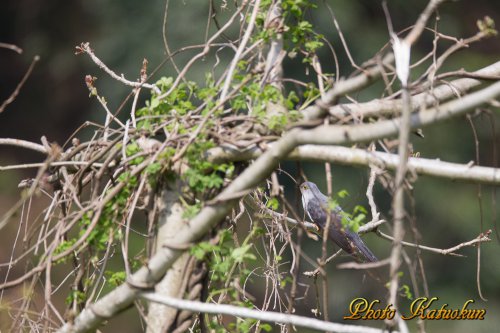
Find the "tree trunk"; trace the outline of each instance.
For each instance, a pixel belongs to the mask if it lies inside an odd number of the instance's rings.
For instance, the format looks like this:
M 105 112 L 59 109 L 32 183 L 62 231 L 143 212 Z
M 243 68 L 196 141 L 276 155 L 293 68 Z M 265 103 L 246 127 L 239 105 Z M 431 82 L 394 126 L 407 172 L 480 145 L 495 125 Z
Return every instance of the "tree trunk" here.
M 176 241 L 176 232 L 183 227 L 184 222 L 182 218 L 183 208 L 179 200 L 179 193 L 175 190 L 170 190 L 165 186 L 156 200 L 159 211 L 158 222 L 158 232 L 155 247 L 156 252 L 165 244 L 174 244 Z M 182 298 L 185 287 L 185 274 L 189 257 L 189 252 L 184 252 L 167 272 L 161 281 L 155 287 L 156 293 L 167 296 Z M 147 322 L 148 326 L 147 333 L 158 333 L 170 331 L 177 315 L 177 310 L 157 303 L 151 303 L 149 307 Z

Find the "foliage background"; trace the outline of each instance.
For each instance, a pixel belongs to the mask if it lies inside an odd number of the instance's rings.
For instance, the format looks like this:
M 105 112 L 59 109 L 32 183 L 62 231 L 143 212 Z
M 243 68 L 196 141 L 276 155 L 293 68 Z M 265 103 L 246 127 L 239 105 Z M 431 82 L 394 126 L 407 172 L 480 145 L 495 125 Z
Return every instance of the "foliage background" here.
M 4 49 L 0 50 L 0 100 L 4 100 L 12 91 L 37 53 L 41 59 L 18 98 L 0 116 L 0 136 L 38 141 L 42 135 L 61 144 L 86 120 L 102 122 L 105 116 L 95 99 L 89 99 L 84 80 L 86 73 L 98 77 L 99 93 L 107 98 L 111 110 L 116 109 L 130 90 L 114 81 L 97 68 L 86 56 L 74 56 L 74 46 L 88 40 L 99 56 L 110 68 L 132 80 L 137 79 L 143 58 L 147 58 L 153 69 L 164 57 L 162 34 L 164 1 L 154 0 L 143 3 L 131 0 L 113 1 L 62 1 L 11 0 L 3 2 L 0 8 L 0 42 L 15 43 L 25 50 L 21 56 Z M 479 300 L 476 285 L 476 251 L 470 247 L 462 250 L 468 259 L 441 256 L 427 253 L 423 254 L 431 294 L 452 307 L 460 307 L 467 299 L 475 299 L 477 308 L 486 308 L 488 312 L 484 322 L 433 322 L 428 324 L 433 332 L 495 331 L 500 323 L 495 317 L 500 311 L 500 267 L 498 263 L 499 243 L 496 239 L 482 247 L 481 288 L 488 302 Z M 421 177 L 415 186 L 415 217 L 425 245 L 445 248 L 476 237 L 482 228 L 477 185 L 457 183 Z M 347 40 L 354 59 L 358 64 L 367 59 L 387 41 L 387 29 L 380 2 L 367 0 L 353 1 L 327 1 L 333 9 Z M 425 139 L 413 138 L 414 150 L 424 157 L 462 163 L 475 159 L 475 145 L 471 126 L 464 117 L 425 129 Z M 167 30 L 171 50 L 203 42 L 208 8 L 206 1 L 171 1 Z M 441 8 L 440 31 L 463 38 L 472 35 L 477 31 L 475 21 L 488 15 L 500 23 L 500 3 L 493 0 L 446 2 Z M 335 321 L 341 320 L 349 300 L 355 297 L 386 298 L 384 289 L 356 272 L 338 270 L 330 264 L 330 318 Z M 367 170 L 333 165 L 333 191 L 345 189 L 350 193 L 344 204 L 348 210 L 358 204 L 366 204 Z M 500 44 L 498 38 L 483 41 L 449 59 L 447 68 L 474 70 L 500 60 Z M 348 75 L 352 70 L 324 3 L 319 1 L 320 9 L 310 13 L 310 22 L 336 47 L 342 76 Z M 480 142 L 479 160 L 481 165 L 494 166 L 494 149 L 500 147 L 500 139 L 492 135 L 490 118 L 482 116 L 474 119 Z M 36 170 L 0 172 L 0 212 L 5 212 L 20 195 L 16 185 L 23 179 L 32 176 Z M 427 1 L 388 1 L 395 29 L 401 29 L 413 23 Z M 0 165 L 14 164 L 38 161 L 40 157 L 36 153 L 0 146 Z M 500 206 L 493 204 L 493 188 L 482 186 L 483 230 L 493 228 L 492 216 L 500 216 Z M 110 332 L 119 329 L 124 332 L 140 329 L 137 317 L 123 314 L 103 329 Z M 8 262 L 9 248 L 16 226 L 10 225 L 0 233 L 0 262 Z M 389 254 L 390 243 L 368 234 L 364 239 L 380 259 Z M 325 192 L 323 165 L 305 163 L 306 173 Z M 390 196 L 379 187 L 374 194 L 382 212 L 389 216 Z M 286 59 L 284 71 L 288 74 L 306 80 L 306 74 L 298 63 Z M 204 73 L 212 64 L 208 61 L 198 63 L 189 73 L 189 79 L 203 81 Z M 432 34 L 425 34 L 414 54 L 414 59 L 428 51 L 432 44 Z M 295 203 L 297 192 L 289 178 L 280 176 L 288 198 Z M 304 246 L 311 257 L 320 256 L 320 244 L 309 240 Z M 175 58 L 180 66 L 190 59 L 193 53 L 185 52 Z M 159 76 L 173 76 L 175 73 L 169 65 L 159 71 Z M 283 169 L 295 175 L 295 163 L 285 163 Z M 323 47 L 322 64 L 332 55 Z M 298 312 L 309 315 L 308 301 Z M 313 307 L 313 293 L 309 292 L 309 306 Z M 33 210 L 43 207 L 44 202 L 37 202 Z M 79 136 L 86 137 L 91 133 L 83 130 Z M 494 117 L 498 131 L 499 112 Z M 311 284 L 311 279 L 303 278 L 301 282 Z M 331 66 L 323 71 L 333 71 L 335 66 Z M 379 91 L 375 85 L 373 96 Z

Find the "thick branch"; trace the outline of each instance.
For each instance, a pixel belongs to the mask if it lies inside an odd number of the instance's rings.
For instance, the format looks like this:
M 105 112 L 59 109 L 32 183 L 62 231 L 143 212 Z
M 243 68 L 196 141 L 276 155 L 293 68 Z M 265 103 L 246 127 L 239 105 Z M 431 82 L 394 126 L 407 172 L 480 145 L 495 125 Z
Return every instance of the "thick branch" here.
M 183 209 L 179 199 L 180 194 L 176 190 L 172 190 L 165 186 L 157 197 L 158 216 L 155 251 L 160 251 L 163 244 L 168 244 L 175 240 L 177 232 L 185 223 L 182 217 Z M 189 253 L 187 251 L 175 261 L 173 265 L 167 272 L 163 278 L 155 286 L 155 292 L 159 295 L 168 297 L 171 296 L 181 298 L 184 296 L 184 289 L 182 285 L 185 278 L 185 273 L 187 269 L 189 257 Z M 147 332 L 152 333 L 163 332 L 171 330 L 177 314 L 175 309 L 157 303 L 153 303 L 148 307 L 147 328 Z M 173 188 L 181 185 L 174 183 Z
M 327 92 L 325 97 L 320 100 L 316 104 L 305 109 L 302 113 L 305 120 L 311 120 L 320 118 L 328 112 L 328 107 L 334 104 L 337 99 L 342 96 L 361 89 L 376 81 L 382 75 L 383 66 L 387 66 L 393 62 L 394 58 L 393 53 L 386 55 L 382 61 L 381 65 L 374 66 L 366 70 L 362 73 L 354 77 L 347 80 L 338 82 L 331 90 Z
M 461 78 L 438 86 L 429 91 L 423 92 L 416 95 L 412 96 L 412 105 L 413 111 L 420 110 L 424 110 L 428 107 L 441 103 L 459 94 L 463 94 L 484 83 L 480 80 L 469 78 Z M 377 99 L 363 103 L 354 103 L 342 104 L 331 107 L 329 110 L 330 115 L 340 118 L 350 115 L 354 115 L 359 118 L 379 115 L 398 114 L 401 110 L 401 99 L 391 100 L 383 100 Z M 500 75 L 500 61 L 486 67 L 471 73 L 472 75 L 491 76 L 495 76 Z
M 406 84 L 403 80 L 403 114 L 401 118 L 399 129 L 399 140 L 398 151 L 400 163 L 397 165 L 394 186 L 395 184 L 395 191 L 392 203 L 393 219 L 393 235 L 394 239 L 390 257 L 390 264 L 389 275 L 390 279 L 388 303 L 393 305 L 397 310 L 397 297 L 399 278 L 398 272 L 401 261 L 402 243 L 405 231 L 404 226 L 405 208 L 404 201 L 404 181 L 406 177 L 407 169 L 407 165 L 409 154 L 409 147 L 408 149 L 411 123 L 410 115 L 411 117 L 410 95 Z M 391 321 L 394 326 L 397 321 Z
M 364 124 L 352 126 L 340 126 L 336 125 L 320 126 L 308 131 L 304 130 L 299 133 L 296 138 L 299 144 L 348 144 L 360 142 L 364 142 L 394 136 L 398 134 L 401 123 L 401 118 L 397 118 L 390 120 L 381 121 L 371 124 Z M 416 128 L 438 123 L 445 120 L 464 114 L 468 111 L 492 100 L 500 96 L 500 81 L 483 89 L 458 99 L 449 102 L 439 107 L 434 108 L 421 112 L 412 114 L 410 123 L 412 128 Z
M 301 145 L 294 149 L 286 158 L 288 160 L 299 160 L 304 161 L 327 162 L 353 166 L 364 166 L 375 165 L 384 169 L 395 170 L 399 162 L 399 155 L 376 151 L 368 151 L 363 149 L 338 146 L 306 145 Z M 474 166 L 470 164 L 462 164 L 446 162 L 435 159 L 428 159 L 424 158 L 410 157 L 408 161 L 408 165 L 409 171 L 419 174 L 447 179 L 494 185 L 500 185 L 500 169 L 481 166 Z M 240 161 L 258 158 L 263 152 L 259 147 L 255 146 L 250 149 L 243 150 L 235 149 L 228 147 L 219 147 L 211 149 L 207 153 L 208 161 L 215 163 L 220 163 L 230 161 Z

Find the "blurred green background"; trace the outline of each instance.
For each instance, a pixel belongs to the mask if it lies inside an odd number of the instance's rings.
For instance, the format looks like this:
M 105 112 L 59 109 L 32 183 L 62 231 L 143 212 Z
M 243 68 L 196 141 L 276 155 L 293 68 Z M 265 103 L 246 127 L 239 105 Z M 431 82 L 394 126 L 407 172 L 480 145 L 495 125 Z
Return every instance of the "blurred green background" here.
M 96 0 L 74 1 L 7 0 L 2 2 L 0 13 L 0 42 L 16 44 L 25 51 L 22 55 L 0 48 L 0 101 L 10 94 L 24 74 L 34 56 L 39 55 L 41 59 L 17 98 L 0 116 L 0 136 L 39 142 L 41 135 L 61 144 L 86 120 L 102 123 L 105 115 L 95 99 L 90 99 L 83 77 L 88 74 L 98 77 L 96 84 L 100 95 L 105 97 L 111 110 L 116 110 L 131 90 L 112 80 L 84 55 L 76 56 L 74 47 L 82 42 L 90 42 L 97 55 L 114 71 L 134 81 L 138 78 L 143 58 L 149 59 L 149 72 L 164 59 L 162 30 L 165 2 L 156 0 L 141 2 L 129 0 L 115 1 Z M 438 321 L 426 323 L 430 332 L 498 332 L 500 305 L 500 286 L 499 243 L 494 233 L 492 242 L 481 246 L 481 288 L 488 302 L 479 300 L 476 284 L 477 259 L 474 247 L 461 250 L 468 258 L 447 257 L 424 252 L 423 256 L 430 295 L 440 297 L 440 304 L 449 303 L 451 307 L 460 307 L 468 299 L 476 300 L 474 308 L 487 308 L 486 321 Z M 414 185 L 415 223 L 426 245 L 444 248 L 475 238 L 481 230 L 493 229 L 493 216 L 500 216 L 500 210 L 494 201 L 493 188 L 486 186 L 481 187 L 482 217 L 478 197 L 478 187 L 473 184 L 453 183 L 421 176 Z M 368 59 L 387 42 L 387 29 L 380 1 L 361 0 L 355 1 L 327 1 L 333 10 L 347 40 L 354 60 L 359 64 Z M 466 164 L 475 158 L 475 145 L 471 126 L 464 117 L 424 129 L 425 139 L 412 137 L 414 148 L 423 157 Z M 208 12 L 207 1 L 171 1 L 167 26 L 167 35 L 171 50 L 203 42 Z M 500 23 L 500 2 L 488 0 L 454 1 L 441 6 L 439 30 L 459 38 L 472 36 L 477 30 L 475 21 L 488 15 Z M 339 270 L 332 264 L 328 267 L 330 279 L 330 319 L 340 322 L 351 299 L 359 296 L 386 299 L 385 289 L 357 272 Z M 332 165 L 334 193 L 345 188 L 351 195 L 342 202 L 348 211 L 358 204 L 366 205 L 367 170 Z M 497 37 L 472 46 L 450 58 L 445 68 L 474 70 L 500 60 L 500 44 Z M 344 52 L 329 13 L 319 0 L 320 9 L 308 13 L 308 19 L 334 46 L 339 58 L 341 76 L 348 76 L 353 70 Z M 500 147 L 500 140 L 492 135 L 492 122 L 499 132 L 499 110 L 495 109 L 491 118 L 482 115 L 473 119 L 479 135 L 481 165 L 494 166 L 494 149 Z M 35 175 L 35 170 L 0 172 L 0 212 L 4 213 L 19 197 L 17 186 L 20 180 Z M 388 3 L 395 29 L 399 30 L 412 25 L 427 2 L 395 0 Z M 0 151 L 0 165 L 41 161 L 41 156 L 29 151 L 1 146 Z M 136 317 L 125 313 L 105 327 L 103 331 L 135 332 L 141 329 Z M 0 233 L 0 262 L 8 262 L 11 240 L 17 229 L 12 223 Z M 364 239 L 380 259 L 390 253 L 390 243 L 370 233 Z M 190 80 L 203 81 L 205 71 L 211 70 L 215 60 L 213 51 L 204 61 L 200 61 L 188 74 Z M 303 163 L 307 175 L 326 192 L 323 164 Z M 300 63 L 285 59 L 285 72 L 287 76 L 313 81 L 316 77 L 307 75 Z M 375 193 L 377 203 L 385 217 L 389 217 L 390 196 L 378 185 Z M 412 54 L 415 59 L 432 49 L 432 33 L 425 33 Z M 314 293 L 310 290 L 307 297 L 298 303 L 297 313 L 309 315 L 314 303 Z M 320 53 L 324 71 L 335 72 L 331 54 L 325 46 Z M 303 244 L 312 258 L 320 255 L 320 244 L 307 239 Z M 282 174 L 281 179 L 291 202 L 296 202 L 294 184 Z M 193 56 L 194 52 L 184 52 L 174 58 L 181 67 Z M 161 68 L 155 77 L 176 75 L 169 63 Z M 376 87 L 361 96 L 367 99 L 378 96 L 381 90 Z M 283 163 L 283 169 L 296 175 L 296 163 Z M 223 21 L 234 8 L 233 2 L 228 2 L 228 10 L 219 14 Z M 130 109 L 130 100 L 120 115 L 125 120 Z M 228 53 L 222 53 L 221 64 L 228 63 Z M 302 277 L 300 282 L 311 286 L 311 279 Z M 83 130 L 79 137 L 86 138 L 92 132 Z M 356 323 L 380 327 L 382 323 Z M 33 210 L 40 209 L 43 203 L 35 203 Z M 406 273 L 402 281 L 410 284 Z M 413 238 L 407 227 L 407 239 Z M 215 1 L 216 7 L 220 10 L 220 1 Z M 21 274 L 21 267 L 12 274 Z

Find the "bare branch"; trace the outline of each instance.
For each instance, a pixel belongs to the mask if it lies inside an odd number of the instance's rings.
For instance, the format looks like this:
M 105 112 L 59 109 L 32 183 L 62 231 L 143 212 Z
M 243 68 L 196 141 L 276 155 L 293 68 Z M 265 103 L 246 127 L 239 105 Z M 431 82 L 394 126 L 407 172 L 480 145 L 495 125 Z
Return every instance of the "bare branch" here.
M 143 87 L 154 91 L 158 94 L 162 93 L 157 86 L 143 82 L 138 82 L 130 81 L 124 78 L 123 73 L 120 77 L 108 67 L 95 55 L 94 51 L 90 48 L 90 44 L 88 42 L 82 43 L 76 47 L 77 51 L 77 54 L 82 52 L 88 54 L 96 65 L 103 70 L 114 79 L 124 84 L 135 88 L 139 88 Z
M 378 219 L 380 213 L 377 210 L 377 208 L 373 194 L 373 191 L 375 183 L 377 176 L 381 174 L 382 170 L 377 167 L 376 165 L 372 164 L 369 165 L 370 169 L 370 174 L 367 187 L 366 194 L 371 211 L 372 217 L 373 220 Z M 373 152 L 375 148 L 375 144 L 371 144 L 369 148 L 371 152 Z
M 12 93 L 0 106 L 0 113 L 2 113 L 8 105 L 12 103 L 18 95 L 21 89 L 32 72 L 36 63 L 41 59 L 38 55 L 33 58 L 33 60 L 25 74 Z
M 478 79 L 493 78 L 500 75 L 500 61 L 471 73 L 471 77 L 479 78 L 461 78 L 433 88 L 431 92 L 426 91 L 412 96 L 412 108 L 414 111 L 418 110 L 427 111 L 424 109 L 447 100 L 459 94 L 463 94 L 484 83 Z M 401 109 L 401 100 L 397 99 L 395 100 L 377 99 L 372 101 L 363 103 L 358 103 L 342 104 L 331 107 L 329 110 L 330 115 L 340 118 L 351 115 L 358 117 L 380 116 L 398 114 Z
M 347 144 L 359 142 L 365 142 L 382 138 L 394 136 L 398 133 L 401 122 L 400 118 L 382 121 L 371 124 L 364 124 L 352 126 L 340 126 L 336 125 L 320 126 L 308 131 L 304 130 L 299 133 L 296 138 L 299 144 Z M 470 94 L 437 107 L 411 115 L 411 128 L 416 128 L 438 123 L 445 120 L 461 115 L 474 108 L 489 102 L 500 96 L 500 81 L 483 89 Z
M 255 23 L 256 18 L 259 10 L 260 4 L 260 0 L 256 0 L 253 5 L 254 7 L 250 19 L 249 23 L 245 30 L 245 33 L 233 59 L 229 67 L 225 82 L 220 95 L 219 102 L 224 101 L 229 90 L 229 87 L 233 77 L 234 71 L 247 44 L 252 34 Z
M 335 103 L 338 98 L 342 96 L 359 90 L 369 85 L 378 79 L 381 75 L 383 67 L 391 64 L 394 59 L 392 53 L 385 56 L 382 61 L 381 66 L 377 65 L 366 70 L 361 74 L 347 80 L 340 81 L 330 90 L 325 94 L 327 95 L 314 105 L 307 108 L 302 112 L 305 120 L 311 120 L 320 118 L 328 112 L 328 108 Z
M 298 225 L 302 224 L 305 228 L 309 230 L 316 231 L 318 230 L 317 226 L 314 223 L 308 222 L 297 221 L 297 220 L 287 216 L 284 214 L 276 212 L 266 207 L 258 207 L 257 204 L 254 199 L 250 196 L 245 196 L 245 202 L 249 204 L 253 209 L 257 210 L 262 209 L 265 213 L 270 215 L 275 218 L 280 219 L 292 225 Z
M 149 301 L 160 303 L 178 309 L 185 309 L 195 312 L 229 315 L 244 318 L 250 318 L 270 322 L 286 324 L 323 331 L 349 333 L 382 333 L 388 331 L 363 326 L 347 325 L 328 322 L 312 318 L 277 312 L 255 310 L 242 307 L 223 304 L 213 304 L 194 301 L 190 301 L 162 296 L 149 292 L 139 293 L 139 297 Z M 395 330 L 391 332 L 397 333 Z
M 33 150 L 39 152 L 43 154 L 47 154 L 48 152 L 46 148 L 43 145 L 23 140 L 19 139 L 5 138 L 0 138 L 0 145 L 7 145 L 20 147 Z
M 7 43 L 0 43 L 0 48 L 10 49 L 11 50 L 19 54 L 22 54 L 23 52 L 23 50 L 16 45 Z
M 170 189 L 166 185 L 156 199 L 158 208 L 157 230 L 156 237 L 156 251 L 160 251 L 164 243 L 171 243 L 176 236 L 177 230 L 182 227 L 185 222 L 182 217 L 184 210 L 179 200 L 180 195 L 176 189 Z M 155 291 L 158 296 L 182 298 L 185 290 L 182 286 L 188 266 L 188 262 L 190 257 L 187 251 L 175 261 L 172 267 L 165 275 L 155 286 Z M 153 303 L 149 307 L 147 321 L 148 323 L 147 332 L 153 333 L 171 330 L 176 317 L 177 311 L 171 307 Z M 180 184 L 174 183 L 172 187 L 180 187 Z
M 409 66 L 410 47 L 411 43 L 406 40 L 401 42 L 395 37 L 394 51 L 396 59 L 398 77 L 403 87 L 403 107 L 402 114 L 399 126 L 399 140 L 398 145 L 399 163 L 396 169 L 394 185 L 394 194 L 392 203 L 393 221 L 393 232 L 394 238 L 390 258 L 390 265 L 389 276 L 390 280 L 389 291 L 388 304 L 392 304 L 397 309 L 398 305 L 397 298 L 399 278 L 398 272 L 401 262 L 402 243 L 405 231 L 404 221 L 405 215 L 404 181 L 406 177 L 409 152 L 409 140 L 411 124 L 411 99 L 408 87 L 407 85 L 410 71 Z M 391 326 L 396 324 L 396 320 L 386 320 Z
M 411 45 L 415 43 L 423 32 L 430 17 L 440 4 L 447 0 L 431 0 L 425 9 L 420 15 L 412 30 L 410 32 L 405 39 L 406 42 Z
M 90 165 L 90 164 L 95 167 L 100 167 L 104 165 L 101 163 L 92 163 L 85 161 L 62 161 L 60 162 L 54 162 L 50 163 L 50 166 L 79 166 L 77 165 L 85 166 Z M 43 167 L 46 163 L 31 163 L 27 164 L 13 165 L 4 166 L 0 166 L 0 171 L 12 170 L 16 169 L 37 168 Z
M 191 59 L 184 67 L 177 77 L 172 86 L 168 91 L 158 97 L 159 100 L 163 99 L 171 93 L 178 85 L 180 81 L 184 79 L 184 77 L 193 64 L 199 59 L 205 56 L 209 53 L 211 46 L 213 46 L 214 41 L 228 29 L 244 9 L 248 3 L 243 3 L 235 12 L 222 28 L 221 28 L 207 41 L 203 47 L 203 51 L 199 53 L 193 57 Z
M 368 167 L 372 164 L 382 169 L 395 170 L 399 162 L 399 156 L 393 154 L 376 151 L 367 151 L 363 149 L 337 146 L 307 145 L 301 145 L 294 149 L 285 159 L 289 160 L 293 160 L 336 163 L 341 165 L 360 166 Z M 500 171 L 496 168 L 480 166 L 475 166 L 470 163 L 465 164 L 461 164 L 442 161 L 438 159 L 429 159 L 418 157 L 410 157 L 408 160 L 408 169 L 412 172 L 423 175 L 461 181 L 495 185 L 500 185 Z M 258 158 L 263 153 L 260 148 L 255 146 L 250 149 L 239 150 L 228 147 L 219 147 L 211 149 L 207 153 L 207 160 L 214 163 L 220 163 L 228 161 L 240 161 Z
M 420 249 L 444 255 L 448 255 L 460 257 L 465 257 L 454 252 L 464 247 L 475 246 L 480 243 L 492 241 L 489 237 L 491 230 L 489 230 L 485 233 L 482 233 L 474 239 L 470 241 L 461 243 L 453 247 L 446 249 L 441 249 L 403 241 L 402 245 L 406 246 Z M 376 234 L 383 238 L 388 240 L 393 241 L 393 237 L 385 234 L 378 230 L 377 230 Z

